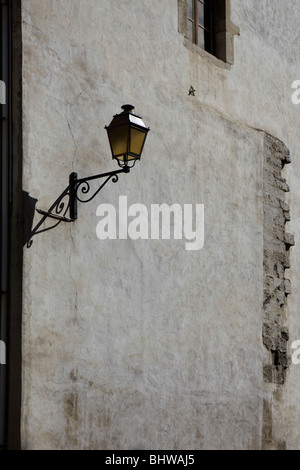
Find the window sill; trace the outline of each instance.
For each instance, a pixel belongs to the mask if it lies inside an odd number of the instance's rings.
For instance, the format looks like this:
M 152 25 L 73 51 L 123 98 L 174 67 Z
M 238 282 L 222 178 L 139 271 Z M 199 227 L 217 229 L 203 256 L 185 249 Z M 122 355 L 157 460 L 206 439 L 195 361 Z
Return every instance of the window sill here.
M 183 43 L 186 48 L 193 53 L 195 53 L 206 59 L 215 65 L 219 67 L 228 70 L 232 69 L 231 68 L 231 64 L 223 61 L 214 56 L 195 44 L 185 37 Z

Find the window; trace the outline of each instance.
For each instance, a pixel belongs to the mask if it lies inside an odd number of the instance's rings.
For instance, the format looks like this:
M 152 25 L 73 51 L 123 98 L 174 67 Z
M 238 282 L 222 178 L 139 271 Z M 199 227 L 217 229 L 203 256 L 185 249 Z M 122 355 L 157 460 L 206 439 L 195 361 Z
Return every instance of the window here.
M 215 54 L 215 41 L 214 8 L 214 4 L 213 0 L 188 0 L 188 27 L 187 36 L 191 41 L 199 46 L 203 49 L 212 54 Z
M 231 12 L 230 5 L 230 0 L 178 0 L 178 31 L 185 36 L 189 42 L 198 48 L 198 51 L 204 50 L 211 55 L 229 64 L 233 64 L 233 41 L 234 35 L 239 34 L 239 28 L 234 25 L 230 19 Z

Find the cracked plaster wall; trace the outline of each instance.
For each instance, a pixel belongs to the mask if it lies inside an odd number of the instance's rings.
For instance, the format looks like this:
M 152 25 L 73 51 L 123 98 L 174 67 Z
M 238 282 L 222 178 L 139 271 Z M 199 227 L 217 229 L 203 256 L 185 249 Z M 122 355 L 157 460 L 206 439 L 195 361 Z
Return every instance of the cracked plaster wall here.
M 141 448 L 206 449 L 298 448 L 299 442 L 298 421 L 300 417 L 297 367 L 290 367 L 284 385 L 264 381 L 263 366 L 271 357 L 263 343 L 264 227 L 263 173 L 266 132 L 284 142 L 292 156 L 294 170 L 286 175 L 291 189 L 287 197 L 292 216 L 288 232 L 297 234 L 299 223 L 298 209 L 300 164 L 298 142 L 299 110 L 291 104 L 291 84 L 299 71 L 298 38 L 299 2 L 231 0 L 231 18 L 242 34 L 235 38 L 235 64 L 227 70 L 187 49 L 178 30 L 177 1 L 141 0 L 114 2 L 107 0 L 23 0 L 24 190 L 38 200 L 37 207 L 46 209 L 68 184 L 69 173 L 74 170 L 81 176 L 113 170 L 104 128 L 125 102 L 133 103 L 151 129 L 142 160 L 129 175 L 123 175 L 117 185 L 108 186 L 97 200 L 79 209 L 79 220 L 36 237 L 30 250 L 24 252 L 22 445 L 24 449 L 137 449 Z M 118 195 L 127 195 L 129 203 L 205 204 L 205 244 L 203 250 L 187 253 L 181 240 L 108 240 L 100 242 L 96 236 L 96 210 L 99 203 L 118 204 Z M 290 338 L 300 339 L 298 320 L 299 290 L 294 287 L 285 309 L 284 326 L 288 325 Z M 290 279 L 293 287 L 300 283 L 299 253 L 296 245 L 291 256 Z M 187 96 L 191 85 L 196 91 L 194 96 Z

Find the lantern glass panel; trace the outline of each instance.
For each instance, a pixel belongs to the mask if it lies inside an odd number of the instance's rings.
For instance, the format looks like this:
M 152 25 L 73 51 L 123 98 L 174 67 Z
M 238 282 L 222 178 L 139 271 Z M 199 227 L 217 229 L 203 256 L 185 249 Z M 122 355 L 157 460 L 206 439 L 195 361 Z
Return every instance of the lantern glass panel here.
M 115 158 L 121 156 L 123 156 L 123 160 L 128 150 L 129 130 L 127 125 L 124 126 L 112 127 L 107 129 L 108 134 L 111 147 L 114 159 Z
M 143 147 L 147 133 L 139 129 L 132 128 L 131 131 L 131 135 L 130 152 L 140 157 Z

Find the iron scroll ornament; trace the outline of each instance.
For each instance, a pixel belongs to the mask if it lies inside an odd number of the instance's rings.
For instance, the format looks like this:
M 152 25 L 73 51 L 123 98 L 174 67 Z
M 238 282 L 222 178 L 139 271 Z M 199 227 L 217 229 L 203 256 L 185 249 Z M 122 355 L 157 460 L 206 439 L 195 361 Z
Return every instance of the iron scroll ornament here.
M 99 188 L 87 199 L 83 199 L 79 196 L 80 192 L 85 195 L 89 193 L 91 190 L 90 184 L 89 183 L 86 179 L 82 181 L 77 181 L 75 191 L 76 200 L 82 203 L 86 203 L 92 201 L 101 190 L 107 183 L 110 179 L 115 183 L 118 182 L 118 176 L 117 174 L 115 175 L 109 175 Z
M 66 222 L 70 223 L 75 221 L 78 217 L 77 212 L 77 201 L 84 203 L 92 201 L 102 189 L 110 180 L 114 183 L 118 182 L 120 172 L 121 173 L 130 173 L 130 167 L 125 165 L 122 169 L 101 174 L 79 179 L 77 177 L 77 173 L 71 173 L 69 180 L 69 185 L 47 211 L 36 209 L 39 214 L 43 216 L 35 226 L 30 233 L 26 244 L 27 248 L 31 247 L 33 242 L 32 238 L 36 235 L 56 228 L 61 222 Z M 104 179 L 103 183 L 93 192 L 91 196 L 89 194 L 91 190 L 91 186 L 89 182 L 98 179 Z M 44 223 L 49 218 L 54 219 L 56 222 L 52 225 L 48 227 L 40 229 Z M 87 200 L 81 195 L 88 195 Z M 69 218 L 67 216 L 69 210 Z

